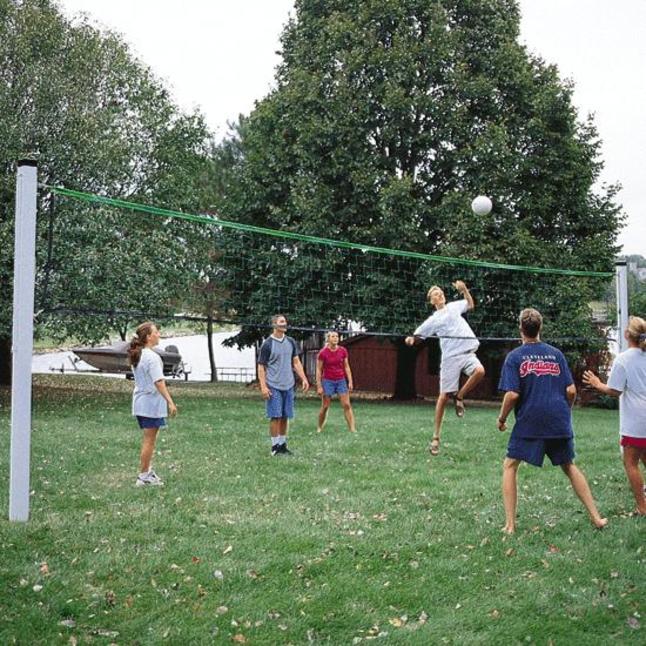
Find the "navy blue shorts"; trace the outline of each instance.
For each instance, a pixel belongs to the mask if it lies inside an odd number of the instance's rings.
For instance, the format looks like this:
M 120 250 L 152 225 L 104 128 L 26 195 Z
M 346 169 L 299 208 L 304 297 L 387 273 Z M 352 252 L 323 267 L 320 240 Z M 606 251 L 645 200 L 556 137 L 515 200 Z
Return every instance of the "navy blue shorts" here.
M 322 379 L 321 383 L 324 393 L 325 397 L 332 397 L 336 394 L 340 395 L 345 394 L 349 392 L 347 380 L 345 379 L 334 380 Z
M 166 419 L 162 417 L 163 418 L 154 418 L 142 416 L 135 416 L 138 422 L 141 429 L 152 428 L 158 428 L 167 426 Z
M 281 418 L 292 419 L 294 415 L 294 389 L 282 390 L 268 386 L 272 396 L 266 402 L 266 412 L 267 418 Z
M 575 459 L 574 443 L 573 438 L 530 439 L 526 438 L 516 438 L 512 436 L 509 442 L 507 452 L 507 457 L 513 459 L 521 460 L 535 466 L 542 467 L 545 455 L 549 457 L 554 466 L 559 466 L 571 463 Z

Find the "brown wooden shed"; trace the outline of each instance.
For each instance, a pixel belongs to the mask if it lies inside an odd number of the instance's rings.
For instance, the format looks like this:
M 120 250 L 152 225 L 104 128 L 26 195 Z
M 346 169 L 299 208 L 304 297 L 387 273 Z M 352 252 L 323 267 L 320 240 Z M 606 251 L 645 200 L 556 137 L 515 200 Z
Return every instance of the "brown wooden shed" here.
M 397 343 L 389 337 L 374 336 L 369 334 L 356 334 L 342 340 L 340 344 L 347 348 L 353 374 L 355 390 L 381 393 L 393 395 L 396 390 L 398 359 L 398 350 Z M 477 355 L 485 369 L 486 376 L 469 395 L 468 399 L 491 400 L 501 399 L 497 389 L 503 363 L 506 355 L 520 344 L 520 340 L 516 341 L 485 341 L 481 342 Z M 436 397 L 439 392 L 440 347 L 438 338 L 429 338 L 417 346 L 417 359 L 415 365 L 415 389 L 418 395 L 426 397 Z M 601 353 L 591 353 L 585 357 L 584 363 L 572 370 L 581 403 L 588 403 L 596 399 L 596 394 L 584 387 L 581 378 L 584 367 L 598 371 Z M 311 382 L 315 382 L 317 354 L 324 344 L 324 335 L 313 335 L 303 343 L 305 370 Z

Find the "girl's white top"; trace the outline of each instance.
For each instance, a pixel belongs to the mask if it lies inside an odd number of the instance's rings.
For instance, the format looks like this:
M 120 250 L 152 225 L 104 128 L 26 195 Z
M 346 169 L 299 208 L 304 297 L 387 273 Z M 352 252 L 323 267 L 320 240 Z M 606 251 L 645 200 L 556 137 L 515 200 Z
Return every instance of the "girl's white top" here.
M 621 392 L 620 403 L 620 431 L 621 435 L 639 438 L 646 438 L 646 353 L 638 348 L 630 348 L 617 356 L 613 365 L 607 386 Z
M 136 416 L 141 416 L 153 418 L 163 418 L 167 416 L 168 412 L 166 401 L 156 387 L 155 382 L 164 379 L 162 358 L 151 349 L 143 347 L 139 363 L 133 370 L 135 382 L 135 388 L 133 393 L 132 414 Z

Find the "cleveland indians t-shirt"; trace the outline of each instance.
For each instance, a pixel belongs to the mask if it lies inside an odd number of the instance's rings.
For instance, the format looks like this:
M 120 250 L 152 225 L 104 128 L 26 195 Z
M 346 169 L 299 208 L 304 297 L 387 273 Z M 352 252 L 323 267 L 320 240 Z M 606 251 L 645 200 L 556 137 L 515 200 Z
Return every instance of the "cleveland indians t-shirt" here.
M 573 436 L 570 407 L 566 395 L 566 390 L 573 382 L 572 375 L 562 352 L 549 344 L 540 343 L 526 343 L 509 353 L 505 359 L 499 384 L 499 390 L 518 392 L 520 396 L 515 408 L 515 422 L 512 433 L 515 437 L 526 438 L 569 438 Z

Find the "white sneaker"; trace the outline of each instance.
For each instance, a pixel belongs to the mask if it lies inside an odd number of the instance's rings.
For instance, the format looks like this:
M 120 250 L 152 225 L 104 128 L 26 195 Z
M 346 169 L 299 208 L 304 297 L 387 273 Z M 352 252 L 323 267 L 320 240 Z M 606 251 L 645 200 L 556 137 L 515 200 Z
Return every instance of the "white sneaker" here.
M 154 484 L 163 485 L 163 482 L 152 469 L 148 472 L 148 477 L 156 483 Z
M 136 486 L 163 486 L 163 482 L 152 470 L 147 473 L 141 474 L 138 477 L 136 481 Z

